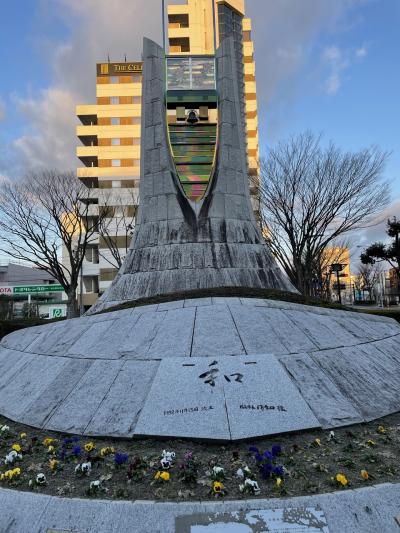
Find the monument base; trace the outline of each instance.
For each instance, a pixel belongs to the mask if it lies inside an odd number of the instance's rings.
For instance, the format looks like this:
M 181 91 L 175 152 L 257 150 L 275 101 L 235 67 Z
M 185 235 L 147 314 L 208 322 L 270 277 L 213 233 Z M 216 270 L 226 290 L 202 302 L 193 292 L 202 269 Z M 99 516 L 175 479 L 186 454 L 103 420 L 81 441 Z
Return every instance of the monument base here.
M 189 299 L 143 306 L 40 326 L 16 332 L 4 338 L 0 346 L 0 413 L 9 418 L 38 428 L 76 434 L 126 437 L 145 436 L 232 440 L 245 439 L 317 427 L 332 428 L 375 419 L 400 410 L 400 327 L 394 320 L 383 317 L 263 299 L 230 297 Z

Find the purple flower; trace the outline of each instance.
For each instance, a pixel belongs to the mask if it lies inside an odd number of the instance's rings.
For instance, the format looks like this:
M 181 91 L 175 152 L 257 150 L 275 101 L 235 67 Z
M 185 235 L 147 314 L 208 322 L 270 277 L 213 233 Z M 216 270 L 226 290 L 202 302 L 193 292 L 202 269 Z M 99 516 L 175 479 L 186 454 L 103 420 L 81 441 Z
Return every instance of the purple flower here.
M 263 456 L 259 453 L 255 453 L 255 459 L 257 462 L 261 462 L 263 460 Z
M 128 454 L 117 452 L 114 457 L 114 462 L 115 460 L 116 465 L 120 466 L 128 461 Z
M 284 475 L 284 470 L 283 466 L 275 466 L 273 470 L 273 474 L 279 477 Z
M 255 446 L 251 445 L 253 446 L 249 446 L 248 450 L 251 452 L 259 454 L 259 449 Z
M 76 456 L 80 456 L 82 452 L 82 450 L 80 446 L 78 445 L 73 447 L 72 454 Z
M 263 458 L 268 460 L 271 461 L 272 461 L 273 457 L 273 454 L 268 450 L 266 450 L 263 455 Z
M 64 460 L 66 455 L 66 451 L 63 447 L 59 454 L 59 456 L 58 456 L 60 460 Z
M 75 436 L 71 438 L 72 442 L 77 443 L 79 441 L 79 437 Z
M 272 454 L 274 458 L 282 452 L 282 449 L 280 445 L 273 445 L 272 448 Z
M 62 446 L 64 447 L 70 445 L 68 444 L 72 444 L 73 441 L 72 438 L 65 438 L 63 441 L 63 442 Z
M 272 470 L 272 466 L 269 464 L 262 464 L 260 468 L 260 472 L 263 479 L 268 479 L 271 475 Z

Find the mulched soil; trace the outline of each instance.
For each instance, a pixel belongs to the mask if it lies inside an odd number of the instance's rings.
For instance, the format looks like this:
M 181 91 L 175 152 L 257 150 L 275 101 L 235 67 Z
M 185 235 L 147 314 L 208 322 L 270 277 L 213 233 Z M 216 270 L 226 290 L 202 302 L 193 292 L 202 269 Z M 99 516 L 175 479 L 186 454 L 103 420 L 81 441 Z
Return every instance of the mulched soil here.
M 108 438 L 83 438 L 40 431 L 11 421 L 0 416 L 0 475 L 15 468 L 21 469 L 11 480 L 3 477 L 0 486 L 14 489 L 68 497 L 91 497 L 110 499 L 179 501 L 216 498 L 237 499 L 253 497 L 262 498 L 305 495 L 361 487 L 384 482 L 398 482 L 400 478 L 400 412 L 376 421 L 334 430 L 334 435 L 327 429 L 288 434 L 252 442 L 230 443 L 207 443 L 179 440 L 124 440 Z M 257 495 L 240 492 L 239 485 L 244 481 L 237 476 L 237 470 L 249 467 L 261 490 Z M 163 470 L 160 461 L 163 450 L 175 452 L 176 456 L 172 468 Z M 5 464 L 4 458 L 12 449 L 14 444 L 23 458 L 11 464 Z M 91 461 L 91 470 L 89 474 L 78 475 L 75 471 L 77 464 Z M 216 479 L 222 481 L 224 493 L 215 493 L 213 483 Z M 46 485 L 36 485 L 35 478 L 42 472 L 46 478 Z M 223 467 L 225 474 L 212 477 L 213 466 Z M 101 480 L 100 488 L 89 491 L 90 481 Z M 168 472 L 169 480 L 155 479 L 157 472 Z M 273 445 L 275 453 L 281 446 L 281 453 L 272 458 L 263 452 L 272 450 Z M 268 475 L 271 468 L 277 472 L 266 479 L 262 476 L 262 468 Z M 91 443 L 96 447 L 90 452 L 85 451 L 84 446 Z M 56 439 L 50 443 L 42 443 L 47 438 Z M 106 456 L 103 448 L 112 448 Z M 1 431 L 2 426 L 9 426 L 9 430 Z M 279 472 L 279 466 L 284 466 L 284 473 Z M 254 449 L 250 446 L 257 446 L 260 456 Z M 194 457 L 185 456 L 189 451 Z

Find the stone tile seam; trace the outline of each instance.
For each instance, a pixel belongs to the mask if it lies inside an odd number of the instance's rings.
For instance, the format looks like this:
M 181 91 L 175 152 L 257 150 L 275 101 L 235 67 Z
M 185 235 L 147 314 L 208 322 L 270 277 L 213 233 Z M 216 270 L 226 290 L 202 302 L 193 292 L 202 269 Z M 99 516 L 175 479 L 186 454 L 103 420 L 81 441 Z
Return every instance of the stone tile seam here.
M 324 374 L 325 378 L 331 381 L 339 391 L 343 397 L 347 400 L 357 413 L 359 413 L 361 419 L 366 422 L 381 418 L 377 417 L 368 418 L 362 414 L 362 406 L 355 399 L 354 401 L 347 395 L 345 389 L 344 391 L 339 382 L 335 380 L 326 372 L 324 368 L 317 357 L 313 356 L 314 352 L 304 352 L 308 355 L 321 371 Z M 383 413 L 381 416 L 385 416 Z
M 119 369 L 117 371 L 115 376 L 107 390 L 102 399 L 98 404 L 96 409 L 93 412 L 86 426 L 83 428 L 82 435 L 85 435 L 87 430 L 95 416 L 98 412 L 111 390 L 111 389 L 116 381 L 126 363 L 126 362 L 122 361 L 121 360 Z
M 337 426 L 324 426 L 320 419 L 318 415 L 314 410 L 312 406 L 302 393 L 300 387 L 296 378 L 290 371 L 286 366 L 280 359 L 276 358 L 285 372 L 287 373 L 290 380 L 293 383 L 303 399 L 307 404 L 313 414 L 320 424 L 323 429 L 328 428 L 335 427 Z M 348 401 L 355 411 L 359 416 L 361 420 L 365 422 L 366 419 L 348 397 L 343 394 L 343 393 L 330 376 L 326 374 L 323 368 L 319 366 L 325 377 L 340 393 L 344 399 Z M 317 363 L 313 357 L 307 352 L 302 352 L 311 358 L 310 359 L 314 362 Z M 341 424 L 340 428 L 343 427 L 347 424 Z M 354 422 L 350 422 L 350 423 L 346 425 L 350 425 Z M 332 420 L 338 420 L 337 418 Z
M 197 318 L 197 312 L 198 308 L 196 305 L 195 309 L 195 313 L 194 316 L 192 332 L 191 343 L 190 348 L 189 357 L 192 357 L 193 351 L 194 340 L 195 334 L 195 330 Z
M 236 322 L 232 312 L 230 306 L 226 305 L 228 306 L 226 306 L 231 317 L 235 328 L 238 336 L 242 345 L 244 352 L 244 354 L 249 355 L 246 349 L 245 344 L 243 340 Z
M 157 361 L 162 359 L 157 357 L 153 358 L 147 358 L 140 356 L 126 357 L 128 354 L 122 354 L 118 357 L 110 358 L 89 357 L 78 354 L 75 355 L 71 354 L 61 355 L 63 354 L 40 353 L 17 350 L 11 347 L 7 348 L 3 347 L 5 349 L 22 354 L 33 355 L 40 357 L 55 357 L 76 360 L 74 359 L 79 359 L 91 361 L 115 361 L 125 357 L 125 360 L 142 360 Z M 307 337 L 315 346 L 315 350 L 307 350 L 306 353 L 313 353 L 346 348 L 354 348 L 358 346 L 372 345 L 386 340 L 395 339 L 400 336 L 400 332 L 392 335 L 354 344 L 349 344 L 325 347 L 323 348 L 318 347 L 307 335 Z M 305 351 L 293 352 L 286 346 L 285 347 L 288 351 L 284 353 L 279 353 L 279 356 L 294 355 Z M 30 362 L 28 360 L 18 371 L 23 370 L 24 366 Z M 269 326 L 279 338 L 275 330 L 271 324 Z M 186 357 L 192 357 L 192 346 L 191 347 L 191 351 Z M 258 355 L 253 353 L 248 354 L 244 348 L 246 355 Z M 242 343 L 243 343 L 238 330 L 236 330 Z M 231 356 L 242 355 L 244 354 L 229 354 Z M 195 319 L 196 321 L 197 309 L 199 308 L 195 307 L 196 311 Z M 193 346 L 193 336 L 192 338 L 192 344 Z M 383 352 L 377 347 L 379 351 Z M 236 323 L 235 326 L 237 328 Z M 0 389 L 1 392 L 2 387 Z
M 92 362 L 87 368 L 75 385 L 65 397 L 59 403 L 56 410 L 54 410 L 51 414 L 51 416 L 46 417 L 42 424 L 41 429 L 46 429 L 47 424 L 50 422 L 53 417 L 59 410 L 62 406 L 69 398 L 74 392 L 81 382 L 86 376 L 86 375 L 92 367 L 94 363 Z M 50 385 L 52 384 L 54 380 L 53 380 Z

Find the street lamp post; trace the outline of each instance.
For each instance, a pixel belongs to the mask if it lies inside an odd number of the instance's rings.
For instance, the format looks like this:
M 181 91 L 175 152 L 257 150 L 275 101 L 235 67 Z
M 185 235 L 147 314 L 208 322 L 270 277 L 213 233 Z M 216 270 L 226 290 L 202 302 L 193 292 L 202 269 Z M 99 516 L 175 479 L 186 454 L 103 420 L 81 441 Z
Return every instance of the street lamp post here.
M 345 265 L 339 263 L 335 263 L 331 265 L 331 268 L 332 272 L 336 272 L 337 279 L 337 283 L 338 299 L 340 304 L 342 304 L 341 296 L 340 279 L 340 273 L 344 268 Z

